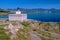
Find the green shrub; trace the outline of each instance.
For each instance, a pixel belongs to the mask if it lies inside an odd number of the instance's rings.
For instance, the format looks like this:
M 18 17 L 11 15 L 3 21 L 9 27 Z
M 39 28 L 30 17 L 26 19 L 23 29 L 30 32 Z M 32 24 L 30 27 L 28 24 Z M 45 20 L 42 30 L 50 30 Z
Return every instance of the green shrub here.
M 20 23 L 26 27 L 30 24 L 27 22 L 22 22 L 23 23 Z

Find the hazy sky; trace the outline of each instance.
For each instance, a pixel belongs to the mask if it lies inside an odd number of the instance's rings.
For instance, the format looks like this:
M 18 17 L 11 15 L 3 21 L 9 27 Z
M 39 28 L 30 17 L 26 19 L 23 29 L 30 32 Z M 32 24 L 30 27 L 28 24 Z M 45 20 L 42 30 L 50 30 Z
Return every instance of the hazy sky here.
M 19 7 L 22 8 L 53 8 L 60 9 L 60 0 L 0 0 L 0 8 L 6 8 L 4 9 L 9 8 L 15 8 Z

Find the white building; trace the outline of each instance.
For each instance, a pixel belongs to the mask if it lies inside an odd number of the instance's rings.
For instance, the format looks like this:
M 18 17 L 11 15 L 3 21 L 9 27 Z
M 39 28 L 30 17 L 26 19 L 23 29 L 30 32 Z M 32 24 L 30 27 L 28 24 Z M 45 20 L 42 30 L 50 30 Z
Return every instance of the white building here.
M 15 14 L 9 14 L 9 21 L 27 21 L 27 14 L 21 14 L 21 11 L 18 10 L 18 12 L 17 10 Z

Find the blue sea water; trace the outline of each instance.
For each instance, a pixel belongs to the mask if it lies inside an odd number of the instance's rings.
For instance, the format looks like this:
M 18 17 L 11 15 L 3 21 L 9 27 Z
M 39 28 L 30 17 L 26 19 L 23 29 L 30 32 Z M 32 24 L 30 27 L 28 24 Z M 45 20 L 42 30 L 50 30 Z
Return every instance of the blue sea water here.
M 60 13 L 27 13 L 27 18 L 30 19 L 41 21 L 46 22 L 60 22 Z M 8 18 L 8 15 L 0 15 L 0 18 Z

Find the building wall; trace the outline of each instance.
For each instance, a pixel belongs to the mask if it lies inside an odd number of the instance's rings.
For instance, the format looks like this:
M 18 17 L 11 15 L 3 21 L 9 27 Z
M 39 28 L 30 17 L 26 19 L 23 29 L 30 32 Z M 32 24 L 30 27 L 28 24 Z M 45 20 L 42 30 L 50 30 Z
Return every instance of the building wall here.
M 23 15 L 19 16 L 15 14 L 16 15 L 9 15 L 9 21 L 27 21 L 27 15 L 25 14 L 21 14 Z M 20 14 L 19 13 L 19 15 L 20 15 Z
M 27 15 L 25 15 L 22 17 L 23 21 L 27 21 Z

